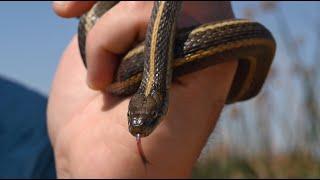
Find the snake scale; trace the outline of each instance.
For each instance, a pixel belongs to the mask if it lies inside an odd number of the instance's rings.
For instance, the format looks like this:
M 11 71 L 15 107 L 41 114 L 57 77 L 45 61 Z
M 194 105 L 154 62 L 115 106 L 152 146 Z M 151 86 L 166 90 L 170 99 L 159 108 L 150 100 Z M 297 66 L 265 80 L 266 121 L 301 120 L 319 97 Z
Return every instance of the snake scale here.
M 195 72 L 210 66 L 225 62 L 233 59 L 237 59 L 239 63 L 226 103 L 229 104 L 250 99 L 258 94 L 264 83 L 273 60 L 276 48 L 276 43 L 270 31 L 260 23 L 245 19 L 231 19 L 204 24 L 183 29 L 176 29 L 175 23 L 181 8 L 181 2 L 175 1 L 156 1 L 154 5 L 147 31 L 145 42 L 142 42 L 126 54 L 124 55 L 115 75 L 114 82 L 107 88 L 108 92 L 118 96 L 128 96 L 133 95 L 129 103 L 128 118 L 129 132 L 140 141 L 140 137 L 148 136 L 155 128 L 166 113 L 168 108 L 168 96 L 170 84 L 172 79 L 183 75 L 189 73 Z M 81 56 L 86 67 L 86 38 L 87 34 L 101 16 L 112 7 L 118 3 L 116 2 L 98 2 L 87 13 L 80 17 L 78 29 L 78 39 Z

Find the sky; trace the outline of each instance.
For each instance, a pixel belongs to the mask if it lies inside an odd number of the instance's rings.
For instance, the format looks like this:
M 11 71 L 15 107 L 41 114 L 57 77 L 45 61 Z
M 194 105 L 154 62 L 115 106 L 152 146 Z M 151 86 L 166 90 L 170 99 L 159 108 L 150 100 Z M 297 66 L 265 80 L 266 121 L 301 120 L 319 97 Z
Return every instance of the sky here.
M 63 19 L 56 16 L 51 8 L 51 2 L 0 2 L 0 15 L 1 19 L 0 28 L 0 75 L 23 84 L 45 95 L 49 94 L 51 82 L 61 54 L 71 38 L 76 33 L 77 25 L 77 19 Z M 289 22 L 290 27 L 294 28 L 294 33 L 311 35 L 310 31 L 316 18 L 320 19 L 317 13 L 320 8 L 320 3 L 314 2 L 281 2 L 280 6 L 284 12 Z M 273 22 L 274 20 L 272 15 L 264 14 L 259 12 L 255 18 L 267 27 L 273 32 L 277 40 L 279 32 Z M 243 9 L 246 7 L 258 7 L 258 2 L 232 2 L 235 15 L 239 18 L 243 17 Z M 312 47 L 312 39 L 310 36 L 308 44 Z M 277 51 L 277 58 L 282 57 L 281 52 Z M 300 49 L 306 51 L 313 49 L 311 48 Z

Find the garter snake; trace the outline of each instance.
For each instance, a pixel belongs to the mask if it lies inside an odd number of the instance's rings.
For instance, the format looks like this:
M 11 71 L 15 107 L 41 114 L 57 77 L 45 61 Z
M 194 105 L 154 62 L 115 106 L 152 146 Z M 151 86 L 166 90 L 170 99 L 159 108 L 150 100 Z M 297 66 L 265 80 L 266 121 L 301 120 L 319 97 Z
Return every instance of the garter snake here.
M 225 62 L 232 59 L 239 59 L 238 67 L 226 103 L 229 104 L 250 99 L 258 94 L 266 78 L 275 54 L 276 44 L 272 34 L 260 23 L 245 19 L 230 19 L 176 30 L 175 23 L 179 13 L 181 3 L 177 1 L 160 1 L 154 3 L 152 13 L 148 27 L 145 41 L 140 44 L 123 56 L 122 60 L 115 75 L 114 82 L 108 87 L 108 91 L 114 95 L 123 96 L 133 95 L 129 103 L 128 118 L 129 132 L 138 138 L 148 136 L 154 129 L 166 113 L 168 108 L 168 98 L 169 88 L 172 78 L 203 69 L 209 66 Z M 99 2 L 94 5 L 92 9 L 81 17 L 78 28 L 78 39 L 81 56 L 86 67 L 85 43 L 87 34 L 99 18 L 107 11 L 114 6 L 117 2 Z

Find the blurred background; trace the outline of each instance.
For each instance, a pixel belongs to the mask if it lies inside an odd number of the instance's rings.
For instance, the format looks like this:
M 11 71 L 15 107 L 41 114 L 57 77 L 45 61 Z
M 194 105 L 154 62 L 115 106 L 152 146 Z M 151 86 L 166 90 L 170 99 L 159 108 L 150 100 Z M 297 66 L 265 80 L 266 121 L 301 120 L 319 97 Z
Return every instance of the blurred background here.
M 320 86 L 319 77 L 320 61 L 318 47 L 320 47 L 320 2 L 241 2 L 232 2 L 233 9 L 236 17 L 254 19 L 266 26 L 273 34 L 277 42 L 276 56 L 267 80 L 260 94 L 252 100 L 228 106 L 224 109 L 217 128 L 210 138 L 194 169 L 193 177 L 210 178 L 314 178 L 320 178 L 320 97 L 317 90 Z M 51 82 L 61 54 L 71 38 L 76 33 L 77 19 L 61 19 L 54 14 L 51 8 L 51 2 L 1 2 L 0 7 L 0 14 L 2 18 L 0 32 L 0 79 L 13 83 L 17 83 L 25 89 L 26 94 L 17 98 L 19 101 L 10 101 L 15 103 L 26 102 L 23 98 L 27 98 L 29 94 L 36 93 L 38 98 L 46 100 L 50 89 Z M 29 108 L 20 114 L 37 113 L 44 114 L 44 108 L 28 104 Z M 0 117 L 8 110 L 0 105 Z M 0 84 L 0 96 L 6 93 Z M 0 141 L 2 136 L 0 126 Z

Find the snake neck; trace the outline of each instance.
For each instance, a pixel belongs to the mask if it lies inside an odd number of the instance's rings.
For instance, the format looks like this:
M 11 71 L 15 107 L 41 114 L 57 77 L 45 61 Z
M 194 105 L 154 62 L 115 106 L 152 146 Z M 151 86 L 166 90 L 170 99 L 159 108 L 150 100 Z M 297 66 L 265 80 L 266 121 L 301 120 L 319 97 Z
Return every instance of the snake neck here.
M 181 7 L 181 2 L 175 1 L 156 1 L 154 4 L 150 21 L 148 25 L 145 43 L 144 66 L 142 80 L 138 90 L 133 96 L 129 104 L 128 118 L 129 120 L 129 129 L 132 135 L 141 134 L 141 137 L 148 136 L 159 123 L 163 115 L 167 113 L 168 105 L 168 91 L 171 80 L 171 62 L 173 58 L 174 38 L 176 22 L 175 20 Z
M 174 43 L 174 36 L 173 36 L 176 24 L 175 20 L 180 10 L 181 2 L 169 1 L 156 1 L 153 8 L 151 17 L 149 25 L 148 25 L 145 43 L 144 68 L 141 85 L 138 92 L 143 93 L 146 97 L 154 92 L 158 92 L 165 93 L 167 90 L 171 80 L 171 73 L 170 64 L 174 55 L 172 51 Z

